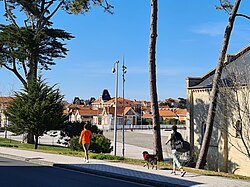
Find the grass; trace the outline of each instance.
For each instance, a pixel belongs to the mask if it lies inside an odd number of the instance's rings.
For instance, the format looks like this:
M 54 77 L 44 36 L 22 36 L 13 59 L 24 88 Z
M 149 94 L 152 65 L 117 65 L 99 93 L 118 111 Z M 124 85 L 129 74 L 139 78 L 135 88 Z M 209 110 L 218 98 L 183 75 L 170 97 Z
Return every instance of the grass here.
M 48 153 L 57 154 L 67 155 L 81 157 L 83 156 L 83 151 L 73 151 L 66 147 L 59 146 L 53 145 L 39 145 L 37 150 L 34 149 L 34 145 L 22 143 L 18 141 L 2 138 L 0 138 L 0 146 L 3 147 L 9 147 L 26 150 L 30 150 L 40 152 L 44 152 Z M 125 158 L 118 156 L 114 156 L 109 154 L 105 154 L 95 153 L 90 152 L 89 154 L 90 158 L 95 159 L 103 160 L 107 160 L 115 162 L 119 162 L 124 163 L 136 165 L 143 165 L 143 160 L 137 159 Z M 186 167 L 185 166 L 185 170 L 189 172 L 206 175 L 215 176 L 219 176 L 231 178 L 236 179 L 240 179 L 250 181 L 250 177 L 238 175 L 231 174 L 222 172 L 218 172 L 206 170 L 197 169 Z M 158 168 L 160 168 L 164 170 L 168 170 L 172 169 L 172 165 L 170 163 L 166 162 L 159 162 L 158 164 Z

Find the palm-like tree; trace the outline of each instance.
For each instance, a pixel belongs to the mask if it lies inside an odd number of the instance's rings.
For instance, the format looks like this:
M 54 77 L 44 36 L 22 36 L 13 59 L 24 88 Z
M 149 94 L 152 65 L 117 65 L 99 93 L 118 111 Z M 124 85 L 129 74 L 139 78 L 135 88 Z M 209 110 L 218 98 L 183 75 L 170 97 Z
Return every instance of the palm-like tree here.
M 149 66 L 149 76 L 150 92 L 151 102 L 152 118 L 153 132 L 154 146 L 155 152 L 157 152 L 159 160 L 163 160 L 162 147 L 161 143 L 160 122 L 159 118 L 158 99 L 157 93 L 156 78 L 156 60 L 155 56 L 156 52 L 156 48 L 157 28 L 157 18 L 158 4 L 158 0 L 151 0 L 151 14 L 150 29 L 150 33 L 149 54 L 149 62 L 148 60 Z

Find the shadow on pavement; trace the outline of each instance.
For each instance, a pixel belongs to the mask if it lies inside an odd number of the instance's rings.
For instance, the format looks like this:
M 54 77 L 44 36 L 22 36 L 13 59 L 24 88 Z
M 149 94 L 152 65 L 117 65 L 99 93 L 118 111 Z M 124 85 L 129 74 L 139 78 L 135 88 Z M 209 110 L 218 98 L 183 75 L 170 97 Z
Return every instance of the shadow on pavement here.
M 192 186 L 202 184 L 202 183 L 185 180 L 185 178 L 179 178 L 164 176 L 164 175 L 145 172 L 119 167 L 102 164 L 54 164 L 55 167 L 70 169 L 83 172 L 95 174 L 113 178 L 121 179 L 124 180 L 134 182 L 151 185 L 156 186 L 174 186 L 176 187 L 181 186 L 179 187 L 186 186 Z

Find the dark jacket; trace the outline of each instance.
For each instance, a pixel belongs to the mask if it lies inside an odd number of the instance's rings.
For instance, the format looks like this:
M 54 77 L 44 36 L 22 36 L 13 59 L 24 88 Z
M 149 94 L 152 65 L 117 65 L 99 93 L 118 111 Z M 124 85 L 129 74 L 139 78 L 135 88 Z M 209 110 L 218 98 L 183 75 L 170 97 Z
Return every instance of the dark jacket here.
M 176 131 L 172 133 L 171 136 L 171 149 L 174 150 L 176 149 L 175 144 L 174 142 L 178 140 L 184 141 L 181 134 L 178 132 Z

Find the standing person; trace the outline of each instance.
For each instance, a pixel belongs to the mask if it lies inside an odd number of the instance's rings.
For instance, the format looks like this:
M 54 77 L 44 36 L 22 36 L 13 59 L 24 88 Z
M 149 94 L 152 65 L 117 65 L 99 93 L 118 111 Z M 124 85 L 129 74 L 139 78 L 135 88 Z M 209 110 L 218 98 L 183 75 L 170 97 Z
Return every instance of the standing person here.
M 91 141 L 92 132 L 88 129 L 90 129 L 90 125 L 89 124 L 85 124 L 84 127 L 84 128 L 81 132 L 79 139 L 79 143 L 82 144 L 85 154 L 84 155 L 84 160 L 87 164 L 89 161 L 89 157 L 88 152 L 90 144 L 90 139 Z
M 176 174 L 176 167 L 178 167 L 180 169 L 181 173 L 181 177 L 183 177 L 184 176 L 186 172 L 183 169 L 183 168 L 180 163 L 179 160 L 180 153 L 178 152 L 177 151 L 175 145 L 175 141 L 179 140 L 184 141 L 181 134 L 178 132 L 177 131 L 177 126 L 175 125 L 173 125 L 172 128 L 173 131 L 171 135 L 167 141 L 165 142 L 166 146 L 170 141 L 171 143 L 171 147 L 173 159 L 173 169 L 171 173 L 172 174 Z

